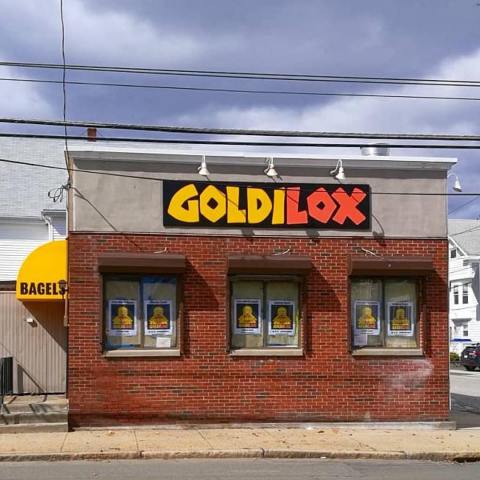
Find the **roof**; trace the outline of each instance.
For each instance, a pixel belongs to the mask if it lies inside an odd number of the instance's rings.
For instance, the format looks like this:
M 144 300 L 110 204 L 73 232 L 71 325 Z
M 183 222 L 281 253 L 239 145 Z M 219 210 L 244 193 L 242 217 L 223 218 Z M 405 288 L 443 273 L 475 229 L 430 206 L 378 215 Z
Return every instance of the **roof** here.
M 266 157 L 273 157 L 276 164 L 283 166 L 334 166 L 340 158 L 348 166 L 364 168 L 418 169 L 443 170 L 448 170 L 457 163 L 457 159 L 449 157 L 427 157 L 400 155 L 392 155 L 384 156 L 311 153 L 305 148 L 303 152 L 273 151 L 256 151 L 252 150 L 238 151 L 215 148 L 211 145 L 193 146 L 182 144 L 173 145 L 161 144 L 149 144 L 140 146 L 133 142 L 72 142 L 69 147 L 69 151 L 72 158 L 86 160 L 143 161 L 147 162 L 156 161 L 170 163 L 198 163 L 201 156 L 206 155 L 209 164 L 229 164 L 238 159 L 243 165 L 263 165 Z
M 33 218 L 41 218 L 43 210 L 60 210 L 65 208 L 65 201 L 54 203 L 52 199 L 48 198 L 48 191 L 58 187 L 67 181 L 67 176 L 65 171 L 4 163 L 0 161 L 0 217 Z M 52 166 L 65 167 L 64 150 L 64 140 L 48 139 L 21 138 L 1 137 L 0 142 L 0 159 L 42 164 Z
M 470 219 L 448 219 L 448 234 L 451 239 L 458 244 L 459 247 L 468 255 L 480 255 L 480 220 Z

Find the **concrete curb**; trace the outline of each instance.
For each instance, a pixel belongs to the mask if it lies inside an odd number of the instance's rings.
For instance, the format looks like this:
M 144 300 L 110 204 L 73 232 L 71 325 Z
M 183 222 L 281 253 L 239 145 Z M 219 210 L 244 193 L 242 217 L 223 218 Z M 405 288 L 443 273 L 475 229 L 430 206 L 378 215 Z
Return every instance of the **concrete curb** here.
M 271 449 L 252 448 L 252 449 L 218 450 L 168 451 L 146 451 L 114 452 L 42 453 L 0 454 L 0 462 L 55 461 L 90 460 L 100 461 L 105 460 L 162 459 L 177 459 L 222 458 L 226 459 L 241 458 L 267 458 L 272 459 L 276 458 L 291 459 L 311 458 L 332 459 L 365 459 L 388 460 L 419 460 L 461 462 L 473 462 L 480 461 L 480 452 L 423 452 L 411 453 L 400 451 L 383 452 L 379 451 L 334 451 Z

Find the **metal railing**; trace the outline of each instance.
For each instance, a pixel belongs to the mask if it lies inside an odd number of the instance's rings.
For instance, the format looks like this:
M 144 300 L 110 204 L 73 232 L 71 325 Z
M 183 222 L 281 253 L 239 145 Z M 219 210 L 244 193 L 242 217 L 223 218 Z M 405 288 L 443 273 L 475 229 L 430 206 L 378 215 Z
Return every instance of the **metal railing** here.
M 0 406 L 4 405 L 3 404 L 4 396 L 13 393 L 13 357 L 2 357 L 0 360 Z

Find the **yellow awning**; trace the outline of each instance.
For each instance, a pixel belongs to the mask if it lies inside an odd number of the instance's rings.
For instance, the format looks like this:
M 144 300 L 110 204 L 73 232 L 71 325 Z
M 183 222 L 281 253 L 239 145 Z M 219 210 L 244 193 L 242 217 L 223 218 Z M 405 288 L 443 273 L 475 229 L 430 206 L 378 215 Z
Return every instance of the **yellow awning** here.
M 67 240 L 61 240 L 59 241 L 52 241 L 42 245 L 37 248 L 26 257 L 20 269 L 17 279 L 16 292 L 16 296 L 18 300 L 27 301 L 57 301 L 63 299 L 59 282 L 67 280 Z

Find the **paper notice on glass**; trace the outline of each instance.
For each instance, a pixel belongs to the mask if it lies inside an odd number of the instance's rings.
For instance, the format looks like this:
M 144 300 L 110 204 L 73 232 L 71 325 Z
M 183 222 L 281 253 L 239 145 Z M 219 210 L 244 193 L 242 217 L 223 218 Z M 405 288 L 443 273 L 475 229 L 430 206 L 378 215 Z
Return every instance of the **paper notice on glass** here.
M 168 300 L 148 300 L 144 302 L 145 322 L 145 334 L 154 336 L 161 335 L 171 336 L 173 329 L 174 310 L 172 301 Z
M 368 335 L 365 333 L 355 333 L 354 336 L 354 345 L 358 347 L 365 346 L 368 344 Z
M 413 302 L 392 302 L 388 304 L 388 336 L 414 336 L 414 317 L 415 315 Z
M 156 348 L 170 348 L 171 344 L 171 338 L 169 337 L 156 337 Z
M 296 313 L 295 302 L 288 300 L 273 300 L 269 301 L 268 316 L 268 333 L 273 336 L 278 335 L 284 335 L 295 336 L 295 323 Z
M 107 332 L 108 336 L 120 336 L 129 337 L 137 335 L 137 317 L 136 312 L 137 302 L 134 300 L 115 299 L 108 302 L 108 309 L 107 313 L 108 317 Z
M 233 318 L 234 322 L 233 329 L 235 334 L 253 334 L 257 335 L 262 333 L 261 308 L 261 303 L 259 299 L 235 299 L 233 306 Z
M 380 335 L 380 303 L 376 301 L 358 300 L 354 304 L 354 328 L 355 334 Z

